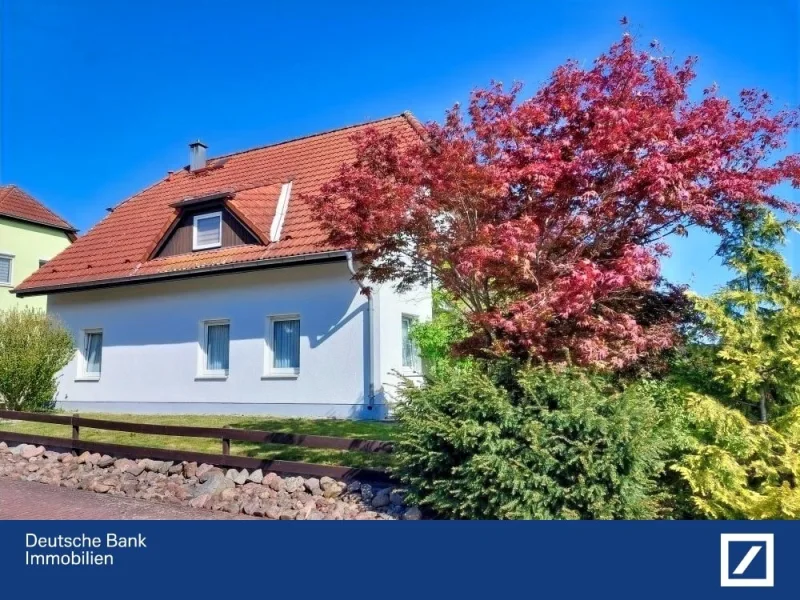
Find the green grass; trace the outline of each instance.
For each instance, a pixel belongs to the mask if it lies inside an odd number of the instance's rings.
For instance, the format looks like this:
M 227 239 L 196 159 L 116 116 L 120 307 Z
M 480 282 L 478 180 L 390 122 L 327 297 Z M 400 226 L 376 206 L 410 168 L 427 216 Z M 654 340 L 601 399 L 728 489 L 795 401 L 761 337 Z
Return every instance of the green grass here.
M 227 415 L 137 415 L 127 414 L 81 413 L 82 417 L 120 421 L 169 425 L 219 427 L 228 426 L 234 428 L 299 434 L 320 435 L 393 441 L 397 429 L 395 424 L 390 423 L 363 421 L 294 419 Z M 307 448 L 298 446 L 231 441 L 231 454 L 268 459 L 275 459 L 369 468 L 391 466 L 391 454 Z M 81 427 L 80 438 L 90 441 L 212 453 L 221 454 L 221 441 L 217 439 L 192 438 L 109 431 Z M 4 420 L 0 419 L 0 429 L 12 432 L 71 438 L 71 427 L 64 425 Z

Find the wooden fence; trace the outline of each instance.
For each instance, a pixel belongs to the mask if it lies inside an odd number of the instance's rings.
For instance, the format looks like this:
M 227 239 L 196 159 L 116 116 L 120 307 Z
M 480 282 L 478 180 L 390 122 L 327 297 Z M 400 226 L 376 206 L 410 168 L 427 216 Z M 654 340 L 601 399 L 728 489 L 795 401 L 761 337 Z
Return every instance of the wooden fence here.
M 86 418 L 77 415 L 62 415 L 0 410 L 0 419 L 47 423 L 71 426 L 72 438 L 65 438 L 18 433 L 0 430 L 0 441 L 34 444 L 80 452 L 85 451 L 127 458 L 146 458 L 214 464 L 218 466 L 249 470 L 260 469 L 286 475 L 296 475 L 308 477 L 319 477 L 326 476 L 344 481 L 357 480 L 375 483 L 391 483 L 391 479 L 386 471 L 379 469 L 354 468 L 292 461 L 270 460 L 229 454 L 231 440 L 261 443 L 295 445 L 312 448 L 344 450 L 378 453 L 392 452 L 393 446 L 391 442 L 382 441 L 228 428 L 223 428 L 146 424 Z M 79 439 L 81 427 L 95 429 L 170 436 L 219 439 L 221 443 L 221 454 L 216 454 L 188 451 L 97 442 Z

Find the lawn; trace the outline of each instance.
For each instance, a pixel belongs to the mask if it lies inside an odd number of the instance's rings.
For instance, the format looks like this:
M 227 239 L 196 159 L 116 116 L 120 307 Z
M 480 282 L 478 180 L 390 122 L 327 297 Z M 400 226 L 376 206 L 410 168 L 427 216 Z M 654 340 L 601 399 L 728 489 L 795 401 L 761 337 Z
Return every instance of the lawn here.
M 170 425 L 218 427 L 226 426 L 243 429 L 381 440 L 393 440 L 398 427 L 391 423 L 365 421 L 294 419 L 253 416 L 219 415 L 146 415 L 91 413 L 81 413 L 82 417 L 131 422 Z M 356 467 L 386 467 L 391 465 L 391 454 L 309 448 L 294 446 L 231 441 L 231 454 L 244 456 Z M 214 453 L 221 453 L 220 439 L 188 438 L 101 430 L 81 427 L 81 439 L 100 442 Z M 71 427 L 63 425 L 4 420 L 0 419 L 0 429 L 13 432 L 71 438 Z

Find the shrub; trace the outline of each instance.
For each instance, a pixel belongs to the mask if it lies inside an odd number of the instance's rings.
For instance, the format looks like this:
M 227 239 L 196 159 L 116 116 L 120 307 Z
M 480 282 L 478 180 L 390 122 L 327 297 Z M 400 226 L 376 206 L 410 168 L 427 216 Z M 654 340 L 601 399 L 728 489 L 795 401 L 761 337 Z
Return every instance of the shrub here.
M 57 385 L 55 376 L 71 360 L 75 349 L 71 334 L 55 319 L 40 311 L 33 309 L 12 309 L 0 312 L 0 404 L 10 410 L 46 411 L 54 408 Z
M 668 432 L 654 398 L 664 391 L 659 384 L 649 381 L 618 390 L 606 380 L 572 368 L 559 371 L 539 368 L 463 363 L 441 368 L 424 387 L 405 386 L 397 414 L 402 426 L 397 449 L 397 474 L 409 486 L 411 500 L 447 518 L 508 519 L 574 519 L 651 518 L 659 514 L 656 480 L 664 467 L 663 457 L 669 448 Z
M 687 418 L 687 430 L 691 435 L 689 447 L 671 467 L 691 489 L 692 516 L 717 519 L 800 519 L 800 490 L 797 486 L 800 475 L 800 409 L 796 408 L 771 424 L 753 423 L 738 410 L 729 407 L 710 396 L 690 392 L 686 394 Z
M 456 357 L 455 349 L 469 334 L 468 327 L 458 307 L 458 303 L 451 298 L 446 292 L 438 288 L 434 288 L 432 295 L 433 317 L 430 321 L 419 322 L 411 329 L 411 334 L 429 371 L 435 371 L 441 363 L 451 363 Z

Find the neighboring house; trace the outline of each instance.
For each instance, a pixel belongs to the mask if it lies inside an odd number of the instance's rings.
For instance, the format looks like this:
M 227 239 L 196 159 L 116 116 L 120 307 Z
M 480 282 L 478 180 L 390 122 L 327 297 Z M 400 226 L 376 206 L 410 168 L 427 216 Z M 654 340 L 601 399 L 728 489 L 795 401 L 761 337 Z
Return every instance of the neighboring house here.
M 15 185 L 0 186 L 0 311 L 15 306 L 31 306 L 45 309 L 47 302 L 46 296 L 22 299 L 15 297 L 11 289 L 24 280 L 41 266 L 68 246 L 75 238 L 76 230 L 67 222 Z
M 397 373 L 420 377 L 420 359 L 407 334 L 413 321 L 430 318 L 431 300 L 427 287 L 400 296 L 390 285 L 376 286 L 370 297 L 361 292 L 365 282 L 354 281 L 351 250 L 330 244 L 321 225 L 301 195 L 315 191 L 356 155 L 351 135 L 368 126 L 392 132 L 408 144 L 420 141 L 413 116 L 398 116 L 206 160 L 206 146 L 198 142 L 190 144 L 190 164 L 116 206 L 108 216 L 75 243 L 15 289 L 20 296 L 49 295 L 49 311 L 58 315 L 77 337 L 79 352 L 62 374 L 58 399 L 61 408 L 148 413 L 253 413 L 317 417 L 380 418 L 387 414 L 387 401 L 399 380 Z

